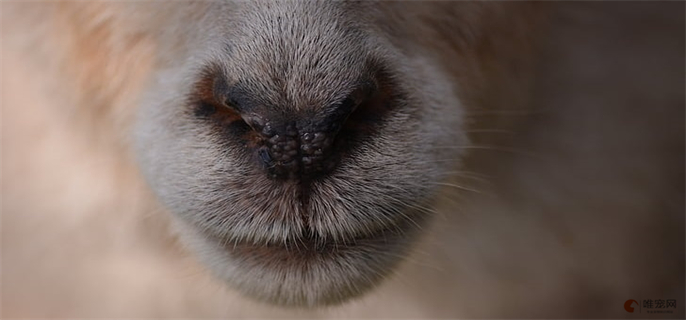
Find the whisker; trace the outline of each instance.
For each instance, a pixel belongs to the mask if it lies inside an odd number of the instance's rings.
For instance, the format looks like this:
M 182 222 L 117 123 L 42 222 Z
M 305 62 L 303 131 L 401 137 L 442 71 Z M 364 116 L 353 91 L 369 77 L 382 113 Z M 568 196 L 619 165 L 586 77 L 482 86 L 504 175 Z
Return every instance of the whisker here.
M 541 110 L 509 110 L 503 109 L 501 110 L 478 110 L 464 113 L 464 115 L 468 117 L 477 116 L 486 116 L 505 115 L 520 116 L 524 116 L 537 114 L 541 114 L 544 112 Z
M 437 146 L 436 149 L 461 149 L 486 150 L 499 151 L 506 152 L 519 155 L 524 155 L 532 157 L 540 158 L 540 155 L 524 150 L 505 147 L 489 145 L 472 145 L 470 146 Z
M 484 178 L 465 175 L 460 174 L 458 170 L 456 174 L 454 170 L 451 174 L 451 172 L 447 172 L 447 177 L 450 178 L 456 178 L 460 180 L 472 181 L 476 184 L 486 185 L 490 185 L 492 184 L 491 180 L 486 179 Z
M 434 184 L 438 185 L 452 187 L 459 189 L 473 192 L 481 194 L 483 194 L 481 191 L 467 187 L 455 184 L 442 182 L 437 182 Z
M 441 272 L 445 272 L 445 269 L 440 266 L 435 264 L 427 263 L 424 261 L 419 259 L 419 257 L 416 257 L 412 254 L 406 255 L 408 254 L 400 254 L 388 251 L 383 254 L 390 257 L 394 257 L 404 259 L 407 263 L 416 265 L 422 267 L 429 268 L 435 271 Z M 431 257 L 427 252 L 422 252 L 418 254 L 424 257 Z
M 496 133 L 511 134 L 515 134 L 515 131 L 499 129 L 472 129 L 470 130 L 465 130 L 462 132 L 471 133 Z
M 448 158 L 444 159 L 437 159 L 433 160 L 434 163 L 447 162 L 455 162 L 465 160 L 462 158 Z
M 445 173 L 448 174 L 459 174 L 460 176 L 476 178 L 486 180 L 492 178 L 491 176 L 477 172 L 469 171 L 455 170 L 457 171 L 449 171 Z

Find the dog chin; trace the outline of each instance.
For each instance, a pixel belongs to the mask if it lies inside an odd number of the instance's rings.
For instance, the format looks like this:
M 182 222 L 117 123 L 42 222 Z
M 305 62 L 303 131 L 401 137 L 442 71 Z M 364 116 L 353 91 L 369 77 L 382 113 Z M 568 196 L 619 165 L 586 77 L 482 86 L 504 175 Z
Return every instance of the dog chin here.
M 416 220 L 368 235 L 337 241 L 331 241 L 304 236 L 288 242 L 262 244 L 245 241 L 233 241 L 204 232 L 196 227 L 185 224 L 179 229 L 183 241 L 210 269 L 218 277 L 225 280 L 229 285 L 248 297 L 272 304 L 290 307 L 315 307 L 339 304 L 359 296 L 378 285 L 382 280 L 390 275 L 396 266 L 408 252 L 417 235 Z

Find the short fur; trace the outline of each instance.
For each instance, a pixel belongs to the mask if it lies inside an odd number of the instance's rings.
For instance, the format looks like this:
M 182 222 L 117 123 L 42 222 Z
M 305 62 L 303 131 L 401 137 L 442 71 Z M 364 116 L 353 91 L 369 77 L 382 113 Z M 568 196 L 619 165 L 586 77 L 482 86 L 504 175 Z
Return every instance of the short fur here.
M 684 316 L 684 60 L 684 3 L 668 3 L 272 2 L 2 3 L 3 202 L 2 285 L 3 317 L 201 317 L 205 316 L 418 317 L 625 317 L 623 302 L 629 299 L 678 299 L 672 317 Z M 217 78 L 248 93 L 252 113 L 319 120 L 359 87 L 361 79 L 372 79 L 385 106 L 368 130 L 345 130 L 338 138 L 350 140 L 332 172 L 308 182 L 270 178 L 257 163 L 251 144 L 238 135 L 251 129 L 214 122 L 198 109 Z M 347 122 L 365 121 L 365 103 Z

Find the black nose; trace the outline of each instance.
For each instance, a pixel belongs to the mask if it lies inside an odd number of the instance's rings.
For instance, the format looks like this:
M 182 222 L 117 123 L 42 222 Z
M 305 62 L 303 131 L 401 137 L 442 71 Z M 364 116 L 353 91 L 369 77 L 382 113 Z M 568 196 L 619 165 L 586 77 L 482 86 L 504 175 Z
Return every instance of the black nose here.
M 243 120 L 249 125 L 262 137 L 260 145 L 255 151 L 255 157 L 271 178 L 284 179 L 309 179 L 329 173 L 335 168 L 339 159 L 334 151 L 334 145 L 341 129 L 360 101 L 353 96 L 340 103 L 324 108 L 321 113 L 306 112 L 299 115 L 289 114 L 281 114 L 265 111 L 241 116 Z
M 360 80 L 355 84 L 347 87 L 348 92 L 345 98 L 332 103 L 315 103 L 297 108 L 287 105 L 278 105 L 280 100 L 274 98 L 268 99 L 249 83 L 237 82 L 229 85 L 223 76 L 210 75 L 199 83 L 196 95 L 199 101 L 195 115 L 203 119 L 209 119 L 232 139 L 245 147 L 247 152 L 257 165 L 263 169 L 269 177 L 274 179 L 309 180 L 329 173 L 336 168 L 343 154 L 353 154 L 355 147 L 376 133 L 379 125 L 397 102 L 402 100 L 403 95 L 396 93 L 394 82 L 382 70 L 375 72 L 374 77 Z

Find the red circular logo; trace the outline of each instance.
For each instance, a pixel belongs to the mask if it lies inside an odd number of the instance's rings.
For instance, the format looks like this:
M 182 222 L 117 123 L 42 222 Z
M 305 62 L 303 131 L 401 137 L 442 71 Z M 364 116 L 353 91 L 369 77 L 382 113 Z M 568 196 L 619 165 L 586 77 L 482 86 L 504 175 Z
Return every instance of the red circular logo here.
M 634 307 L 632 307 L 633 303 L 636 303 L 638 306 L 638 302 L 634 300 L 630 299 L 631 300 L 627 300 L 624 304 L 624 308 L 627 312 L 632 313 L 634 312 Z

